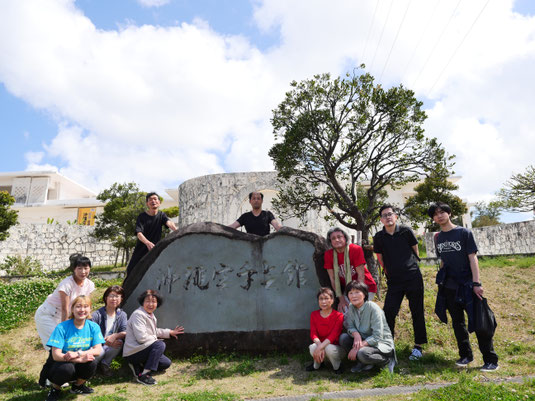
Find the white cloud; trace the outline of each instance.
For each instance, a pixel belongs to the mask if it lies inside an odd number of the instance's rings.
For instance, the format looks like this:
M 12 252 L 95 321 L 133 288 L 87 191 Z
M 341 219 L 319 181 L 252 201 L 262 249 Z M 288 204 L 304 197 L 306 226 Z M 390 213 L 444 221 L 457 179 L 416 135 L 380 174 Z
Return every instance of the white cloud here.
M 137 0 L 137 2 L 141 5 L 145 7 L 159 7 L 167 4 L 171 1 L 169 0 Z
M 456 173 L 463 176 L 460 193 L 474 202 L 495 192 L 513 170 L 522 171 L 533 159 L 535 115 L 530 108 L 535 102 L 535 82 L 531 75 L 535 65 L 535 18 L 512 13 L 513 0 L 477 0 L 459 3 L 421 0 L 387 2 L 343 0 L 332 2 L 316 0 L 257 0 L 253 19 L 261 30 L 280 33 L 280 42 L 262 52 L 242 36 L 223 35 L 213 31 L 205 20 L 168 27 L 128 25 L 113 31 L 98 30 L 76 7 L 73 0 L 47 1 L 4 1 L 0 18 L 0 79 L 9 91 L 37 108 L 48 110 L 59 120 L 57 136 L 43 148 L 45 161 L 54 160 L 63 174 L 97 190 L 116 181 L 136 181 L 145 189 L 159 189 L 198 175 L 227 171 L 263 170 L 273 168 L 267 153 L 273 141 L 270 123 L 271 110 L 282 100 L 289 82 L 323 72 L 342 74 L 363 62 L 385 87 L 401 83 L 415 89 L 418 97 L 430 99 L 427 134 L 438 137 L 449 152 L 457 155 Z
M 44 152 L 38 151 L 40 152 L 26 152 L 25 154 L 25 158 L 27 162 L 31 164 L 35 164 L 40 163 L 44 156 Z

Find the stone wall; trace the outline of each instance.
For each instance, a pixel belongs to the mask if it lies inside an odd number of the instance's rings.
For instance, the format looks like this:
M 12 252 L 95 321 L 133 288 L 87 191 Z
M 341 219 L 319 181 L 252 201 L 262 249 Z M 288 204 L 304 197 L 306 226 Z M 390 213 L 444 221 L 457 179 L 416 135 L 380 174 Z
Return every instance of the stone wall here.
M 535 220 L 477 228 L 473 228 L 472 230 L 478 249 L 478 255 L 483 256 L 510 255 L 535 254 Z M 433 241 L 434 233 L 426 233 L 425 238 L 426 248 L 428 257 L 436 257 Z
M 6 257 L 19 255 L 23 257 L 30 256 L 40 261 L 45 271 L 61 270 L 68 267 L 70 253 L 81 253 L 90 258 L 94 266 L 111 264 L 115 262 L 116 249 L 109 243 L 97 240 L 90 235 L 95 228 L 89 226 L 54 224 L 17 224 L 9 229 L 10 236 L 4 241 L 0 242 L 0 263 L 4 261 Z
M 261 191 L 264 195 L 263 209 L 273 211 L 271 207 L 271 200 L 277 196 L 277 174 L 274 170 L 264 172 L 230 173 L 208 175 L 195 178 L 186 181 L 179 186 L 179 228 L 198 222 L 214 222 L 225 225 L 231 224 L 243 213 L 251 210 L 248 198 L 248 194 L 253 191 Z M 307 223 L 303 224 L 295 218 L 283 219 L 274 212 L 276 218 L 285 226 L 313 232 L 319 235 L 325 235 L 330 227 L 337 224 L 325 221 L 325 212 L 318 213 L 312 210 L 307 217 Z M 357 232 L 353 231 L 348 234 L 355 236 Z

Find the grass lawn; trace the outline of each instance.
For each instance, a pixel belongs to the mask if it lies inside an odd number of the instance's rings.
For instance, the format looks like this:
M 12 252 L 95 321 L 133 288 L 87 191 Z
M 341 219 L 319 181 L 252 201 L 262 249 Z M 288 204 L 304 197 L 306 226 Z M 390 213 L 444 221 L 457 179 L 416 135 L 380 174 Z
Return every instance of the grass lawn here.
M 186 401 L 209 400 L 231 400 L 304 394 L 319 394 L 332 391 L 430 383 L 457 382 L 453 387 L 403 396 L 393 396 L 397 400 L 535 400 L 535 381 L 518 384 L 493 385 L 486 382 L 493 379 L 535 374 L 535 269 L 535 257 L 497 260 L 487 259 L 482 263 L 481 276 L 486 295 L 497 318 L 498 326 L 495 338 L 495 347 L 500 359 L 500 370 L 492 373 L 482 373 L 477 369 L 483 364 L 474 333 L 471 338 L 475 359 L 468 369 L 459 370 L 454 367 L 454 361 L 459 357 L 451 326 L 440 323 L 433 313 L 436 290 L 434 282 L 436 266 L 422 266 L 426 286 L 425 303 L 429 343 L 425 347 L 423 360 L 409 363 L 408 359 L 412 346 L 412 326 L 406 300 L 403 304 L 396 326 L 396 346 L 399 362 L 392 376 L 385 371 L 374 371 L 361 374 L 352 374 L 348 371 L 351 364 L 346 363 L 347 373 L 337 376 L 327 369 L 310 373 L 304 371 L 304 367 L 312 358 L 304 351 L 295 355 L 274 355 L 253 357 L 240 355 L 197 356 L 187 359 L 177 359 L 166 373 L 156 376 L 158 386 L 144 386 L 134 382 L 126 367 L 116 362 L 116 374 L 110 378 L 95 377 L 90 381 L 96 393 L 84 399 L 105 401 L 134 400 L 182 400 Z M 36 331 L 32 316 L 27 316 L 22 324 L 0 335 L 0 399 L 21 400 L 43 400 L 47 393 L 36 384 L 40 369 L 46 358 Z M 96 306 L 108 282 L 101 282 L 95 295 Z M 77 398 L 64 391 L 63 399 L 72 400 Z M 390 396 L 370 398 L 376 400 L 393 400 Z

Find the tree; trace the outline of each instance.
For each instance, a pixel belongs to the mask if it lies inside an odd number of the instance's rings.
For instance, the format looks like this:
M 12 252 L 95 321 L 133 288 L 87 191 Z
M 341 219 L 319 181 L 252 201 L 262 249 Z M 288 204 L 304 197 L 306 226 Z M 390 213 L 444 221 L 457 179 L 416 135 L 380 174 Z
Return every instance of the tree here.
M 276 142 L 268 152 L 278 171 L 279 193 L 272 205 L 281 216 L 296 217 L 305 222 L 308 211 L 327 209 L 329 218 L 346 227 L 362 231 L 363 242 L 367 243 L 370 229 L 376 221 L 381 196 L 388 187 L 395 189 L 418 179 L 437 165 L 447 166 L 450 159 L 436 139 L 425 138 L 422 126 L 426 116 L 413 92 L 400 85 L 387 90 L 378 85 L 374 85 L 374 79 L 369 73 L 355 74 L 332 79 L 329 74 L 316 75 L 311 79 L 290 82 L 292 88 L 274 111 L 271 121 Z M 370 261 L 371 252 L 366 255 Z
M 146 206 L 145 197 L 146 193 L 139 190 L 138 185 L 132 182 L 124 184 L 115 183 L 108 189 L 103 190 L 97 197 L 98 200 L 105 202 L 104 211 L 96 216 L 96 220 L 95 229 L 93 234 L 96 238 L 108 240 L 119 250 L 124 250 L 127 262 L 129 260 L 130 250 L 135 246 L 136 240 L 136 235 L 135 228 L 137 216 L 144 211 Z
M 499 200 L 505 209 L 515 212 L 535 212 L 535 167 L 531 165 L 527 167 L 525 174 L 515 174 L 505 183 L 504 188 L 500 189 L 497 194 Z
M 422 226 L 428 231 L 438 231 L 438 226 L 428 216 L 427 211 L 431 203 L 439 201 L 446 203 L 452 208 L 452 215 L 459 219 L 467 210 L 467 205 L 461 198 L 453 194 L 452 191 L 458 190 L 458 186 L 449 180 L 450 172 L 444 168 L 439 166 L 427 176 L 422 183 L 417 185 L 414 190 L 416 194 L 411 196 L 406 200 L 402 214 L 408 217 L 415 229 Z
M 474 205 L 475 211 L 470 214 L 476 216 L 472 222 L 472 227 L 480 227 L 496 225 L 501 224 L 499 219 L 501 212 L 502 205 L 498 202 L 489 202 L 488 204 L 484 202 L 478 202 Z
M 18 211 L 10 210 L 10 206 L 14 204 L 15 200 L 8 192 L 4 191 L 0 191 L 0 241 L 3 241 L 9 237 L 9 228 L 17 223 L 18 215 Z

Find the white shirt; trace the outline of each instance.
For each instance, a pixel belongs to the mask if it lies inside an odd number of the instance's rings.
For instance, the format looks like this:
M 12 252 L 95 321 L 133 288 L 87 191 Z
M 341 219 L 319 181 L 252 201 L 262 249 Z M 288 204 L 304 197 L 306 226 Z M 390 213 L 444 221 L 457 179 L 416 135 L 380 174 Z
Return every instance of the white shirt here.
M 82 286 L 79 286 L 75 281 L 72 275 L 71 275 L 60 282 L 58 286 L 53 293 L 48 296 L 46 302 L 53 306 L 57 308 L 61 308 L 61 300 L 59 292 L 62 291 L 70 297 L 70 301 L 74 300 L 77 296 L 84 295 L 88 296 L 94 291 L 95 287 L 94 283 L 90 280 L 86 278 L 84 281 Z

